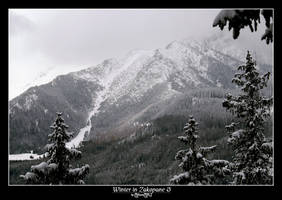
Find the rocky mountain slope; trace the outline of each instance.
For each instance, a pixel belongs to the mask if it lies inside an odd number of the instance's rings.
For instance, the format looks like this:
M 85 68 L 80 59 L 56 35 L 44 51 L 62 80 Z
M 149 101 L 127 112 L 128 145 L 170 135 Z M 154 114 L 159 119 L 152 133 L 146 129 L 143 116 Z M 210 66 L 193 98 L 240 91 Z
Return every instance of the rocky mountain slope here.
M 223 49 L 215 49 L 213 44 L 208 41 L 200 42 L 193 40 L 185 40 L 181 41 L 174 41 L 163 48 L 147 51 L 139 50 L 131 51 L 121 59 L 109 59 L 96 66 L 91 67 L 81 71 L 59 76 L 49 83 L 31 88 L 19 96 L 10 101 L 9 115 L 10 131 L 10 153 L 16 153 L 25 152 L 33 149 L 40 151 L 47 142 L 47 136 L 50 132 L 50 124 L 53 120 L 56 111 L 62 111 L 67 123 L 78 138 L 91 138 L 111 133 L 118 134 L 125 134 L 123 130 L 133 126 L 138 122 L 142 123 L 163 115 L 169 111 L 173 114 L 172 105 L 184 98 L 186 93 L 202 88 L 216 88 L 233 89 L 231 81 L 237 66 L 243 62 L 239 57 L 231 53 L 227 54 Z M 259 65 L 261 72 L 272 68 L 264 64 Z M 68 145 L 77 145 L 78 140 L 74 143 Z

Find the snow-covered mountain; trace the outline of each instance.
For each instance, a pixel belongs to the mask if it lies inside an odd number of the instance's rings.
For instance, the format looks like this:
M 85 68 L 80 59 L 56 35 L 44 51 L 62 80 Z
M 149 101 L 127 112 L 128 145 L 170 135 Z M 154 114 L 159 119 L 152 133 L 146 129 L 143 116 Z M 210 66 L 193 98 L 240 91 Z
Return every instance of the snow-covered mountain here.
M 47 136 L 50 132 L 49 127 L 55 116 L 56 111 L 64 112 L 65 119 L 77 136 L 68 146 L 77 146 L 83 138 L 90 138 L 108 134 L 121 132 L 127 127 L 133 126 L 134 123 L 147 121 L 166 113 L 166 111 L 172 103 L 193 89 L 214 87 L 223 88 L 232 88 L 231 80 L 238 65 L 242 63 L 239 55 L 247 53 L 237 49 L 233 52 L 229 50 L 216 48 L 215 40 L 206 40 L 202 42 L 188 39 L 180 41 L 175 41 L 162 48 L 154 50 L 133 50 L 120 59 L 109 59 L 96 66 L 79 71 L 59 76 L 49 83 L 31 88 L 26 92 L 10 101 L 10 145 L 12 154 L 43 147 L 47 142 Z M 260 65 L 261 69 L 272 68 L 266 65 Z
M 230 32 L 226 32 L 222 31 L 218 33 L 204 39 L 203 43 L 204 43 L 213 49 L 221 52 L 227 55 L 229 55 L 239 60 L 245 60 L 246 54 L 248 50 L 251 52 L 252 56 L 258 63 L 263 64 L 272 65 L 273 59 L 273 44 L 267 45 L 264 41 L 260 41 L 260 37 L 252 35 L 255 34 L 250 32 L 249 32 L 240 36 L 238 39 L 234 40 L 231 35 L 233 34 Z
M 74 66 L 66 68 L 67 67 L 57 67 L 53 66 L 46 69 L 45 70 L 35 74 L 32 79 L 28 80 L 30 81 L 24 81 L 27 83 L 19 87 L 11 86 L 14 91 L 10 94 L 9 92 L 9 100 L 10 100 L 29 89 L 31 87 L 38 86 L 44 84 L 45 84 L 51 81 L 59 75 L 67 74 L 68 73 L 74 71 L 78 71 L 83 69 L 87 67 L 83 66 Z

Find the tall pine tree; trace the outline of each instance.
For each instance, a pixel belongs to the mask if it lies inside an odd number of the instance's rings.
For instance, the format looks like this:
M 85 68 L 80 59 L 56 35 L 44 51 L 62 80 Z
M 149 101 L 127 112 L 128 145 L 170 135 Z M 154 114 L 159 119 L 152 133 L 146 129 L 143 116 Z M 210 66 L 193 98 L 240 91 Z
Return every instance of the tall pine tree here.
M 54 131 L 48 135 L 49 139 L 51 143 L 47 145 L 47 157 L 50 159 L 46 162 L 43 162 L 37 165 L 31 166 L 31 172 L 28 172 L 24 175 L 19 176 L 24 179 L 29 184 L 84 184 L 83 178 L 89 173 L 89 165 L 85 165 L 80 168 L 71 169 L 70 160 L 73 159 L 77 159 L 81 157 L 81 152 L 73 148 L 71 149 L 66 148 L 66 142 L 68 142 L 72 136 L 72 134 L 65 131 L 69 127 L 64 123 L 64 119 L 62 117 L 62 113 L 57 113 L 57 117 L 51 128 Z
M 206 147 L 198 147 L 196 142 L 199 137 L 197 134 L 198 132 L 198 124 L 191 115 L 189 120 L 186 124 L 184 128 L 185 134 L 184 136 L 179 136 L 178 138 L 187 145 L 190 147 L 187 149 L 178 151 L 175 157 L 176 159 L 181 161 L 180 166 L 184 172 L 178 175 L 175 175 L 170 181 L 170 183 L 175 184 L 200 185 L 214 184 L 217 183 L 218 179 L 225 178 L 223 177 L 231 172 L 227 167 L 229 164 L 229 162 L 225 160 L 209 160 L 205 158 L 207 154 L 215 150 L 216 146 Z
M 231 94 L 227 94 L 226 98 L 223 102 L 223 107 L 224 107 L 238 118 L 241 120 L 236 123 L 233 122 L 229 125 L 225 127 L 230 135 L 228 141 L 234 149 L 233 168 L 232 166 L 234 184 L 271 184 L 273 179 L 272 156 L 272 144 L 271 140 L 265 138 L 263 131 L 264 121 L 270 116 L 270 112 L 273 101 L 272 97 L 268 98 L 261 95 L 261 89 L 267 86 L 267 82 L 270 77 L 270 72 L 260 76 L 256 68 L 256 64 L 253 60 L 249 52 L 248 51 L 246 59 L 246 64 L 238 67 L 239 74 L 238 72 L 231 81 L 241 88 L 243 93 L 238 96 L 232 96 Z M 244 128 L 235 131 L 235 127 L 239 125 Z

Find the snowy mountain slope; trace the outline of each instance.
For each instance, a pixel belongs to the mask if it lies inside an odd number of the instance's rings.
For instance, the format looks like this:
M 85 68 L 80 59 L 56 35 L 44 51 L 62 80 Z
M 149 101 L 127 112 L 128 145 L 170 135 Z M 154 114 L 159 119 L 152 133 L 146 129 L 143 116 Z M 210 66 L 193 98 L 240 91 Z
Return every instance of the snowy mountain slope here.
M 32 87 L 37 86 L 48 83 L 54 79 L 59 75 L 63 75 L 68 73 L 72 71 L 78 71 L 83 69 L 87 67 L 83 66 L 72 66 L 65 68 L 67 67 L 58 67 L 52 66 L 43 71 L 39 72 L 40 73 L 33 72 L 34 74 L 33 78 L 26 80 L 25 81 L 26 84 L 21 87 L 10 86 L 14 90 L 13 93 L 9 93 L 9 100 L 11 100 L 17 96 L 21 94 L 27 90 Z
M 69 124 L 71 124 L 71 131 L 76 133 L 80 128 L 85 126 L 85 121 L 88 116 L 86 115 L 92 106 L 92 102 L 96 95 L 95 91 L 97 91 L 102 88 L 97 84 L 92 83 L 82 80 L 77 80 L 67 75 L 59 76 L 50 83 L 39 86 L 32 87 L 24 93 L 10 101 L 9 112 L 9 131 L 10 149 L 11 153 L 29 152 L 31 150 L 37 151 L 43 148 L 46 144 L 48 139 L 47 136 L 51 131 L 50 126 L 53 122 L 55 113 L 60 110 L 64 112 L 64 117 Z
M 245 35 L 241 35 L 238 39 L 234 40 L 231 35 L 232 34 L 224 31 L 222 31 L 207 38 L 202 42 L 205 43 L 212 49 L 223 53 L 239 60 L 245 60 L 246 54 L 248 50 L 250 51 L 253 57 L 258 63 L 263 64 L 272 65 L 273 59 L 273 44 L 268 45 L 263 41 L 259 41 L 261 37 L 257 38 L 259 37 L 252 35 L 254 33 L 249 33 Z
M 244 61 L 220 51 L 210 47 L 208 41 L 200 42 L 193 40 L 185 40 L 171 42 L 166 47 L 150 51 L 136 50 L 132 51 L 120 59 L 109 59 L 96 66 L 91 67 L 77 72 L 73 72 L 56 78 L 47 84 L 31 88 L 21 95 L 10 101 L 10 131 L 11 153 L 17 153 L 43 147 L 47 142 L 47 136 L 50 132 L 49 127 L 56 111 L 63 111 L 67 123 L 75 133 L 76 137 L 67 145 L 76 146 L 86 137 L 91 138 L 101 134 L 105 134 L 109 132 L 120 131 L 136 122 L 150 120 L 166 112 L 168 105 L 180 98 L 186 93 L 192 90 L 211 87 L 232 88 L 231 80 L 238 65 Z

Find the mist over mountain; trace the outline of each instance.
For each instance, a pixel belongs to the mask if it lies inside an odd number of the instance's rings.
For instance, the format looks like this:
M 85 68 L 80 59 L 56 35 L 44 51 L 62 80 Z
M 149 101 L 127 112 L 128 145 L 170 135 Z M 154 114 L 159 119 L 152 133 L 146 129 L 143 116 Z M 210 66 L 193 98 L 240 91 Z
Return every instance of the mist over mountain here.
M 212 90 L 216 89 L 229 90 L 235 89 L 231 81 L 238 66 L 244 62 L 247 50 L 238 43 L 231 45 L 232 38 L 228 38 L 223 35 L 216 35 L 201 41 L 187 39 L 179 41 L 174 41 L 162 48 L 151 50 L 133 50 L 121 58 L 108 59 L 97 65 L 80 71 L 58 76 L 50 82 L 46 84 L 29 88 L 28 90 L 10 101 L 9 116 L 10 122 L 10 153 L 19 153 L 35 149 L 40 151 L 47 142 L 47 136 L 50 132 L 50 126 L 57 111 L 63 112 L 66 121 L 75 135 L 79 134 L 81 128 L 88 126 L 90 130 L 85 133 L 85 139 L 92 139 L 100 136 L 115 135 L 123 136 L 127 134 L 126 130 L 136 126 L 136 123 L 145 123 L 157 118 L 166 114 L 183 114 L 188 110 L 183 110 L 181 106 L 191 100 L 191 105 L 198 101 L 197 97 L 193 99 L 186 98 L 188 94 L 202 89 Z M 271 60 L 271 55 L 265 54 L 259 48 L 249 49 L 255 51 L 258 67 L 261 72 L 272 71 Z

